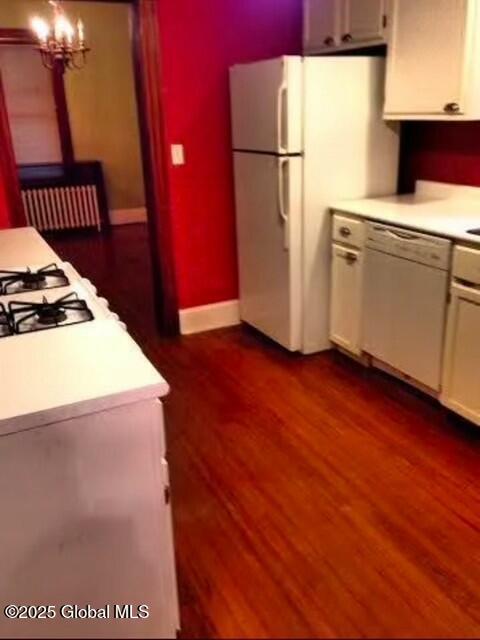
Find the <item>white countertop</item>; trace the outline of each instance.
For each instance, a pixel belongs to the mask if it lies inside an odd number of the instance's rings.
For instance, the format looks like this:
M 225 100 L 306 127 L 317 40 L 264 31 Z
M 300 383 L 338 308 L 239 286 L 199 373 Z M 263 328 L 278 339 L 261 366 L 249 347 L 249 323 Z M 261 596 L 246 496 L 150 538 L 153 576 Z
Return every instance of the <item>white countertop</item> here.
M 60 261 L 59 257 L 49 246 L 37 231 L 31 227 L 18 228 L 5 230 L 0 231 L 0 269 L 8 269 L 14 266 L 43 265 L 47 265 L 54 262 Z
M 17 431 L 52 423 L 138 401 L 165 396 L 169 391 L 168 384 L 150 363 L 130 336 L 113 320 L 100 320 L 72 326 L 0 339 L 0 436 Z
M 144 400 L 164 397 L 169 391 L 168 384 L 148 360 L 135 342 L 116 320 L 92 290 L 84 288 L 79 275 L 70 265 L 62 264 L 59 257 L 33 227 L 0 231 L 0 269 L 24 268 L 28 266 L 36 268 L 55 262 L 65 270 L 71 281 L 69 286 L 37 292 L 26 292 L 0 297 L 0 301 L 6 305 L 12 299 L 31 302 L 45 296 L 50 302 L 74 290 L 85 300 L 94 314 L 94 321 L 26 334 L 0 338 L 0 436 L 73 418 Z
M 435 183 L 419 182 L 415 194 L 400 196 L 394 196 L 335 202 L 331 204 L 331 211 L 349 213 L 367 219 L 412 229 L 474 244 L 480 244 L 480 237 L 466 233 L 469 229 L 480 228 L 480 189 L 465 187 L 448 186 Z

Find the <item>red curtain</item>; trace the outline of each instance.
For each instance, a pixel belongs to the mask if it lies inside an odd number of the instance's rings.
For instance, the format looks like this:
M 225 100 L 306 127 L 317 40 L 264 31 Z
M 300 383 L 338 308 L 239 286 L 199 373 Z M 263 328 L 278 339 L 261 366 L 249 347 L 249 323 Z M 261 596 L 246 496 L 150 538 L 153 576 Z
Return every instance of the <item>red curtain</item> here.
M 25 220 L 22 203 L 13 147 L 9 125 L 2 82 L 0 76 L 0 228 L 6 228 L 14 226 L 21 226 L 25 224 Z

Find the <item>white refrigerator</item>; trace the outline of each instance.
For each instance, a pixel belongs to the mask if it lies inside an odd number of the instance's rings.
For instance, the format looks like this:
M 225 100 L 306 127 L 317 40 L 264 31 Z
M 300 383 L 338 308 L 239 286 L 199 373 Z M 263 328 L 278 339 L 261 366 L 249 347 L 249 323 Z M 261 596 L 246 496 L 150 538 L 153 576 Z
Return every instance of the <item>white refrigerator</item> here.
M 398 125 L 382 121 L 385 60 L 372 57 L 286 57 L 231 67 L 231 95 L 241 319 L 291 351 L 314 353 L 329 348 L 330 215 L 328 206 L 334 200 L 386 195 L 396 192 L 399 154 Z

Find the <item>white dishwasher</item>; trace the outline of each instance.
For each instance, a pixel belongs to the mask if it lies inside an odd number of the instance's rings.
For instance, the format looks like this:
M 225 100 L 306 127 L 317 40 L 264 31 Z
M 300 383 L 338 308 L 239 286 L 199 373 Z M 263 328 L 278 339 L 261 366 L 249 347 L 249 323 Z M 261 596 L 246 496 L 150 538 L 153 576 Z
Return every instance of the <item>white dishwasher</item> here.
M 378 360 L 390 366 L 408 378 L 416 381 L 435 391 L 440 390 L 442 354 L 447 305 L 448 284 L 451 250 L 451 242 L 444 239 L 381 224 L 368 222 L 365 258 L 365 293 L 363 319 L 363 350 Z

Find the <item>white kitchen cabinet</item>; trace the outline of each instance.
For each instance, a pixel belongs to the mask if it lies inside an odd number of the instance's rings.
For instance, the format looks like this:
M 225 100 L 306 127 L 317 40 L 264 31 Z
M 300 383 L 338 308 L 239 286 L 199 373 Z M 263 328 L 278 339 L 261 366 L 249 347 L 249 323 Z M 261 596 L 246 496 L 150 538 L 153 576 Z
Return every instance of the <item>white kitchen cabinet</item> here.
M 370 46 L 377 43 L 382 43 L 384 40 L 385 29 L 387 25 L 386 6 L 386 2 L 382 0 L 345 0 L 344 7 L 342 39 L 346 43 L 367 45 Z
M 480 296 L 477 290 L 475 298 L 469 295 L 468 289 L 459 289 L 452 294 L 449 318 L 445 356 L 444 383 L 442 397 L 443 404 L 459 414 L 480 426 L 480 379 L 479 375 L 480 357 L 480 343 L 478 339 L 478 330 L 480 326 Z
M 304 54 L 327 53 L 333 50 L 352 49 L 384 43 L 387 19 L 387 0 L 304 0 Z
M 480 426 L 480 378 L 478 373 L 480 364 L 480 342 L 478 338 L 478 330 L 480 326 L 480 251 L 466 247 L 455 247 L 452 274 L 453 278 L 448 318 L 443 371 L 443 386 L 441 400 L 444 405 Z
M 358 250 L 345 247 L 334 244 L 332 251 L 332 274 L 330 338 L 333 343 L 356 355 L 360 355 L 362 350 L 361 343 L 361 324 L 363 265 L 363 253 Z
M 449 119 L 480 119 L 480 66 L 477 61 L 480 50 L 480 6 L 477 0 L 392 0 L 386 87 L 385 118 L 390 119 L 444 120 Z
M 26 637 L 87 638 L 174 638 L 179 627 L 178 606 L 167 463 L 161 456 L 165 450 L 162 404 L 147 400 L 0 437 L 0 447 L 2 524 L 0 531 L 0 610 L 11 603 L 54 604 L 57 612 L 56 618 L 23 620 L 20 634 L 17 621 L 0 616 L 0 638 Z M 98 608 L 110 604 L 149 605 L 149 617 L 144 619 L 68 619 L 60 616 L 60 607 L 67 603 Z
M 316 53 L 331 49 L 336 46 L 341 42 L 340 37 L 341 24 L 340 5 L 339 0 L 304 0 L 304 53 Z

